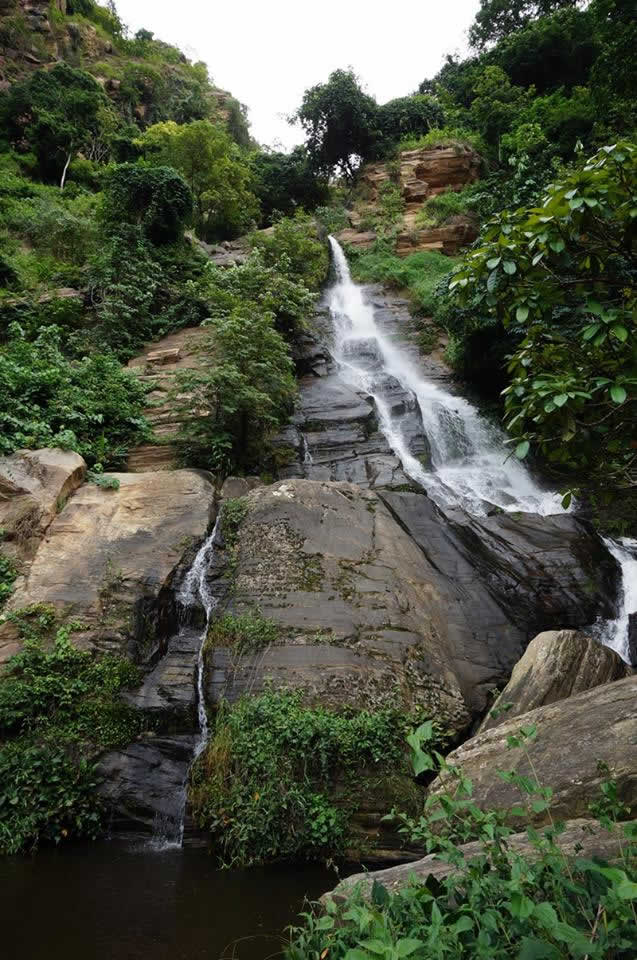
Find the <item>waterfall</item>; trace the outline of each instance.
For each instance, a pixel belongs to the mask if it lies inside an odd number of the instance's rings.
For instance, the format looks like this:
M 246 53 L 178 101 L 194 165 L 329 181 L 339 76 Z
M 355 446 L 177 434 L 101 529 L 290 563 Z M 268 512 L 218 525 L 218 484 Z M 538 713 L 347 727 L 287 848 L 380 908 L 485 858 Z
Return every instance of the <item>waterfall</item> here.
M 486 421 L 466 398 L 455 396 L 425 379 L 408 357 L 405 349 L 393 343 L 377 324 L 373 306 L 365 300 L 363 289 L 352 281 L 348 263 L 342 248 L 334 238 L 330 237 L 336 280 L 328 292 L 328 305 L 334 328 L 334 358 L 338 363 L 341 376 L 356 390 L 372 397 L 385 438 L 409 476 L 426 490 L 430 497 L 442 508 L 460 507 L 472 515 L 484 515 L 494 505 L 508 512 L 530 512 L 546 516 L 563 513 L 559 493 L 541 488 L 523 463 L 507 453 L 503 431 Z M 629 616 L 637 610 L 637 541 L 605 539 L 608 549 L 620 564 L 622 575 L 619 617 L 596 626 L 597 637 L 629 661 Z M 393 415 L 383 393 L 389 379 L 415 397 L 431 452 L 431 462 L 426 466 L 412 453 L 399 415 Z
M 426 489 L 430 496 L 442 507 L 461 506 L 472 514 L 483 515 L 493 506 L 509 511 L 533 512 L 546 515 L 563 512 L 559 495 L 541 488 L 524 465 L 507 452 L 502 431 L 487 422 L 466 399 L 456 396 L 425 380 L 400 347 L 391 342 L 376 323 L 373 306 L 365 301 L 362 288 L 352 282 L 346 256 L 337 241 L 330 236 L 336 280 L 328 294 L 328 306 L 333 320 L 335 337 L 334 353 L 344 378 L 356 389 L 369 395 L 374 399 L 383 433 L 409 476 Z M 383 381 L 389 376 L 416 398 L 431 451 L 431 463 L 427 468 L 411 453 L 399 417 L 393 417 L 382 392 Z M 376 367 L 369 368 L 370 344 L 377 355 Z
M 629 631 L 631 614 L 637 613 L 637 540 L 623 538 L 617 541 L 610 538 L 603 538 L 609 551 L 619 563 L 622 573 L 622 581 L 619 602 L 619 616 L 613 621 L 602 621 L 598 626 L 597 635 L 604 644 L 617 652 L 627 663 L 631 664 L 631 657 Z
M 190 770 L 193 764 L 202 753 L 208 740 L 209 726 L 205 698 L 205 643 L 209 624 L 217 603 L 208 584 L 206 575 L 216 548 L 217 535 L 221 516 L 220 508 L 211 533 L 201 546 L 183 581 L 177 597 L 182 622 L 188 619 L 189 614 L 199 603 L 205 611 L 205 622 L 199 642 L 196 669 L 196 694 L 198 729 L 194 743 L 192 757 L 185 777 L 178 810 L 174 817 L 160 819 L 155 825 L 154 834 L 150 844 L 153 849 L 160 851 L 182 847 L 183 842 L 184 826 L 187 798 L 187 789 Z

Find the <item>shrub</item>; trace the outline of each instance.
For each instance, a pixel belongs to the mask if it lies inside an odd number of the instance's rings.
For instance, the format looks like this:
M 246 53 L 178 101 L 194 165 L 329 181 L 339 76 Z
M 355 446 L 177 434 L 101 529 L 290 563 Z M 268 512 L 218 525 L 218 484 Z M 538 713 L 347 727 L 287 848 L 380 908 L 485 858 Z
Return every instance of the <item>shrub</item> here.
M 268 691 L 257 697 L 243 697 L 235 706 L 220 709 L 211 741 L 192 771 L 190 798 L 198 825 L 210 831 L 215 847 L 228 865 L 245 866 L 288 857 L 318 858 L 341 853 L 350 833 L 346 822 L 364 788 L 366 774 L 374 771 L 385 779 L 390 773 L 407 770 L 401 741 L 409 726 L 410 719 L 388 710 L 334 713 L 320 706 L 304 706 L 300 692 Z M 337 782 L 340 786 L 341 800 L 337 806 L 332 798 Z
M 70 837 L 94 838 L 102 828 L 102 809 L 94 791 L 97 785 L 93 759 L 100 750 L 126 745 L 140 730 L 139 714 L 124 705 L 119 696 L 121 691 L 140 682 L 139 672 L 128 660 L 110 655 L 98 658 L 88 652 L 75 649 L 69 640 L 72 627 L 58 628 L 53 611 L 40 607 L 12 613 L 8 618 L 17 626 L 24 644 L 22 651 L 10 660 L 0 675 L 0 853 L 13 853 L 33 849 L 43 842 L 59 842 Z
M 626 141 L 601 149 L 594 157 L 549 187 L 541 206 L 503 213 L 486 228 L 477 247 L 458 266 L 449 286 L 453 300 L 463 307 L 470 300 L 494 324 L 504 324 L 513 351 L 508 368 L 510 382 L 505 391 L 506 423 L 515 440 L 516 455 L 523 459 L 534 444 L 546 458 L 567 473 L 575 473 L 604 488 L 611 479 L 620 486 L 634 486 L 636 456 L 631 444 L 637 392 L 634 322 L 637 261 L 630 238 L 634 235 L 634 182 L 637 175 L 637 146 Z
M 379 956 L 392 960 L 410 956 L 418 960 L 446 957 L 493 960 L 570 960 L 575 957 L 587 957 L 591 960 L 628 960 L 637 948 L 636 899 L 635 824 L 626 824 L 622 861 L 612 867 L 596 860 L 567 857 L 557 843 L 563 828 L 554 823 L 545 831 L 527 830 L 531 855 L 521 854 L 508 842 L 513 830 L 506 826 L 504 813 L 481 810 L 471 798 L 471 784 L 459 771 L 448 767 L 439 754 L 425 753 L 418 742 L 432 734 L 428 724 L 410 738 L 416 770 L 443 767 L 454 786 L 449 792 L 427 798 L 424 815 L 418 822 L 403 816 L 404 831 L 453 868 L 446 876 L 415 881 L 394 893 L 375 880 L 369 900 L 356 888 L 343 905 L 329 900 L 322 914 L 304 913 L 304 926 L 292 930 L 292 941 L 286 952 L 287 960 L 307 960 L 329 955 L 332 960 L 370 960 Z M 593 811 L 602 827 L 620 830 L 614 823 L 628 812 L 619 802 L 611 779 L 604 786 L 603 800 Z M 508 770 L 501 775 L 519 786 L 524 803 L 537 810 L 546 809 L 551 790 Z M 510 739 L 512 747 L 524 749 L 524 742 L 535 735 L 535 728 L 527 727 Z M 468 839 L 480 841 L 479 852 L 467 856 L 460 845 Z
M 256 652 L 276 643 L 279 637 L 279 629 L 273 621 L 263 617 L 257 612 L 250 612 L 238 615 L 228 613 L 222 617 L 213 621 L 209 628 L 206 643 L 207 648 L 218 646 L 224 646 L 231 647 L 233 651 L 239 655 Z
M 259 250 L 265 264 L 273 267 L 286 276 L 304 283 L 308 289 L 317 291 L 326 278 L 329 267 L 329 259 L 326 246 L 318 237 L 314 221 L 302 212 L 298 212 L 293 218 L 283 218 L 276 223 L 271 232 L 254 234 L 251 239 L 253 248 Z
M 34 341 L 27 340 L 17 323 L 9 329 L 9 342 L 0 351 L 0 452 L 10 453 L 17 449 L 61 446 L 76 450 L 90 463 L 98 461 L 114 464 L 122 463 L 129 445 L 145 437 L 147 428 L 143 415 L 145 389 L 137 378 L 122 368 L 113 357 L 97 354 L 78 361 L 69 361 L 60 350 L 60 329 L 53 327 L 44 328 Z
M 173 243 L 181 237 L 185 223 L 192 214 L 192 196 L 188 185 L 176 171 L 169 167 L 149 167 L 128 163 L 114 167 L 106 177 L 104 215 L 108 222 L 115 224 L 125 223 L 141 227 L 146 237 L 153 243 Z

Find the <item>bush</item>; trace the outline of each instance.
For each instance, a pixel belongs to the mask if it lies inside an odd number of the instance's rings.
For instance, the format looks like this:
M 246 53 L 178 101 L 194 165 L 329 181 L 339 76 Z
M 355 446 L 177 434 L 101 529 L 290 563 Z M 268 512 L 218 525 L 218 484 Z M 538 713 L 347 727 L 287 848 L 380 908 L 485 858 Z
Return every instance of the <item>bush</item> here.
M 179 376 L 175 399 L 183 408 L 184 422 L 179 436 L 183 459 L 194 465 L 223 472 L 233 465 L 248 467 L 258 463 L 268 433 L 281 424 L 291 411 L 296 391 L 292 361 L 285 341 L 275 328 L 273 315 L 248 303 L 242 307 L 234 307 L 228 315 L 214 318 L 210 321 L 210 336 L 200 349 L 212 359 L 213 363 Z
M 38 606 L 8 616 L 18 628 L 24 645 L 22 651 L 8 662 L 0 676 L 0 853 L 13 853 L 33 849 L 43 842 L 59 842 L 69 837 L 95 838 L 103 827 L 101 807 L 95 792 L 97 782 L 93 761 L 100 750 L 124 746 L 140 731 L 139 715 L 120 700 L 120 692 L 141 682 L 138 671 L 128 660 L 110 655 L 99 658 L 73 647 L 69 639 L 72 627 L 58 628 L 53 611 Z
M 440 226 L 450 221 L 453 217 L 461 215 L 465 216 L 472 214 L 472 200 L 476 192 L 476 186 L 468 186 L 459 191 L 449 190 L 431 197 L 426 200 L 418 214 L 415 222 L 418 227 L 426 228 Z
M 120 366 L 113 356 L 97 355 L 70 362 L 60 350 L 60 329 L 53 327 L 44 328 L 34 341 L 27 340 L 18 324 L 12 324 L 9 333 L 9 342 L 0 351 L 0 452 L 7 454 L 21 448 L 60 447 L 76 450 L 90 463 L 97 461 L 115 465 L 122 464 L 129 446 L 146 436 L 147 425 L 143 417 L 145 389 L 138 379 Z
M 270 233 L 259 233 L 252 236 L 251 241 L 253 248 L 259 250 L 266 265 L 274 267 L 285 276 L 304 283 L 309 290 L 318 290 L 327 277 L 329 266 L 329 259 L 325 243 L 318 239 L 315 222 L 301 211 L 292 218 L 283 218 L 277 222 Z
M 197 824 L 210 832 L 216 849 L 227 864 L 246 866 L 289 857 L 321 858 L 341 853 L 349 836 L 347 820 L 364 790 L 366 774 L 387 775 L 407 769 L 401 741 L 409 726 L 409 719 L 388 710 L 335 713 L 321 707 L 304 707 L 300 692 L 267 692 L 257 697 L 245 697 L 233 706 L 219 711 L 212 739 L 193 770 L 189 794 Z M 341 799 L 338 805 L 332 799 L 337 782 L 340 786 Z
M 192 196 L 188 185 L 176 171 L 169 167 L 149 167 L 128 163 L 114 167 L 106 178 L 104 212 L 106 220 L 113 224 L 127 223 L 141 228 L 148 239 L 154 244 L 173 243 L 182 236 L 184 227 L 192 212 Z
M 635 454 L 631 444 L 637 393 L 634 333 L 636 259 L 631 239 L 634 234 L 634 190 L 632 186 L 637 176 L 637 146 L 625 141 L 604 148 L 577 169 L 550 186 L 540 207 L 504 212 L 485 229 L 477 247 L 458 265 L 449 287 L 454 301 L 464 308 L 470 300 L 482 316 L 488 315 L 494 332 L 503 323 L 513 352 L 508 368 L 509 384 L 504 392 L 508 428 L 515 438 L 517 456 L 524 459 L 533 445 L 565 474 L 605 487 L 610 480 L 622 487 L 635 486 Z
M 553 823 L 548 830 L 527 829 L 532 855 L 521 854 L 508 842 L 512 831 L 505 823 L 505 813 L 480 810 L 471 797 L 471 784 L 459 771 L 448 767 L 438 754 L 427 754 L 415 743 L 415 769 L 437 769 L 440 760 L 454 788 L 444 795 L 427 798 L 424 816 L 418 821 L 402 816 L 406 834 L 453 868 L 446 876 L 415 881 L 394 893 L 375 880 L 369 900 L 356 888 L 342 905 L 329 900 L 321 914 L 305 913 L 303 926 L 292 930 L 291 943 L 286 952 L 287 960 L 308 960 L 328 955 L 333 960 L 370 960 L 379 956 L 392 960 L 410 956 L 417 960 L 441 958 L 504 960 L 572 960 L 575 956 L 592 960 L 629 960 L 637 949 L 635 824 L 626 824 L 622 860 L 612 867 L 598 861 L 565 856 L 557 843 L 563 827 Z M 614 822 L 629 812 L 618 802 L 612 779 L 605 782 L 603 798 L 593 811 L 601 826 L 622 831 Z M 551 792 L 532 779 L 504 770 L 502 776 L 518 785 L 527 808 L 546 809 Z M 524 742 L 535 735 L 534 727 L 523 727 L 511 746 L 524 749 Z M 480 841 L 480 851 L 467 856 L 460 845 L 468 839 Z M 421 727 L 417 734 L 431 735 Z

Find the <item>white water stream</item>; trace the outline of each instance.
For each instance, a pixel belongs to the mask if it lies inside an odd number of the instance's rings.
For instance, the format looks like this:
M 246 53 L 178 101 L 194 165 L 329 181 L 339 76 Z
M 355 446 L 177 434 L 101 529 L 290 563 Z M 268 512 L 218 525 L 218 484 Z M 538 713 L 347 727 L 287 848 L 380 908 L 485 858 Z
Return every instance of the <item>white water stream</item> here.
M 546 515 L 563 512 L 559 495 L 541 488 L 523 464 L 508 453 L 500 430 L 488 423 L 466 399 L 456 396 L 425 380 L 400 347 L 395 345 L 377 325 L 373 306 L 364 299 L 363 289 L 352 281 L 346 257 L 338 242 L 330 237 L 337 281 L 329 292 L 329 307 L 335 331 L 335 359 L 340 363 L 342 374 L 354 388 L 373 397 L 385 436 L 411 478 L 426 488 L 430 496 L 443 507 L 461 506 L 473 515 L 484 515 L 491 504 L 508 511 L 532 512 Z M 356 345 L 374 343 L 381 360 L 382 374 L 391 376 L 416 397 L 431 450 L 431 469 L 426 469 L 410 451 L 399 420 L 392 418 L 386 401 L 380 392 L 381 378 L 357 360 Z
M 205 642 L 210 621 L 218 600 L 213 596 L 207 581 L 207 572 L 214 553 L 221 514 L 220 508 L 211 533 L 199 549 L 177 595 L 177 599 L 181 612 L 181 622 L 187 619 L 188 613 L 199 604 L 203 607 L 206 617 L 199 643 L 196 670 L 196 697 L 198 724 L 198 729 L 194 744 L 192 757 L 184 783 L 177 816 L 158 821 L 150 846 L 158 852 L 181 847 L 183 842 L 188 780 L 191 766 L 201 754 L 208 742 L 209 726 L 205 697 Z
M 400 347 L 393 343 L 377 324 L 373 305 L 365 300 L 363 288 L 353 283 L 345 254 L 336 240 L 330 237 L 336 281 L 328 293 L 328 304 L 334 327 L 334 355 L 344 379 L 356 390 L 374 398 L 383 434 L 408 475 L 426 489 L 431 498 L 444 508 L 460 506 L 472 515 L 485 515 L 492 504 L 508 512 L 528 512 L 546 516 L 563 513 L 560 495 L 539 485 L 524 464 L 508 453 L 503 432 L 485 420 L 471 403 L 426 380 Z M 637 542 L 608 540 L 606 544 L 622 569 L 622 591 L 619 616 L 616 620 L 599 625 L 599 638 L 628 660 L 628 619 L 637 609 Z M 389 375 L 416 398 L 431 451 L 431 464 L 428 469 L 412 454 L 399 417 L 393 417 L 382 389 Z M 369 364 L 370 346 L 379 362 L 375 368 Z

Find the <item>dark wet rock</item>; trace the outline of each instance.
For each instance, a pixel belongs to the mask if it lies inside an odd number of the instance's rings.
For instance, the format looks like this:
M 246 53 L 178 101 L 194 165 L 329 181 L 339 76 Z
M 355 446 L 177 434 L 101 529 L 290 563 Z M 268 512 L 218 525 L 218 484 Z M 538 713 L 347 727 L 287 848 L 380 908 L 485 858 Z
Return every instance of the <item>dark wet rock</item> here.
M 155 833 L 160 835 L 166 828 L 174 832 L 177 826 L 175 816 L 183 808 L 184 786 L 192 754 L 194 740 L 192 734 L 166 737 L 148 737 L 134 742 L 124 749 L 108 753 L 100 761 L 97 772 L 102 781 L 99 792 L 111 811 L 111 829 L 115 832 Z
M 308 375 L 323 376 L 327 374 L 331 358 L 327 348 L 314 335 L 307 333 L 299 336 L 292 345 L 291 351 L 298 376 Z
M 450 524 L 453 537 L 484 582 L 515 623 L 525 630 L 528 638 L 544 630 L 555 628 L 579 628 L 591 623 L 599 616 L 611 618 L 615 615 L 621 572 L 619 566 L 590 524 L 570 514 L 543 516 L 533 514 L 503 513 L 488 517 L 475 517 L 455 511 Z
M 637 667 L 637 612 L 629 615 L 628 640 L 628 661 L 631 666 Z
M 196 701 L 195 678 L 197 660 L 201 642 L 201 630 L 194 627 L 184 627 L 169 640 L 167 650 L 155 666 L 145 677 L 140 687 L 135 691 L 125 694 L 124 698 L 132 706 L 149 713 L 159 715 L 164 722 L 170 717 L 188 723 L 193 728 L 196 724 Z
M 509 682 L 495 702 L 489 714 L 480 728 L 480 732 L 493 728 L 514 717 L 541 706 L 559 701 L 593 688 L 626 677 L 626 667 L 619 655 L 586 634 L 571 630 L 543 632 L 532 640 L 520 661 L 516 664 Z
M 541 631 L 555 627 L 576 629 L 588 625 L 599 616 L 613 617 L 620 576 L 619 566 L 590 525 L 569 514 L 545 517 L 534 514 L 500 513 L 486 517 L 474 517 L 457 508 L 445 515 L 429 500 L 425 505 L 408 497 L 394 495 L 385 499 L 436 567 L 449 579 L 466 578 L 456 567 L 458 555 L 464 559 L 462 570 L 470 569 L 472 578 L 484 585 L 512 624 L 516 625 L 528 640 Z
M 484 810 L 503 810 L 519 804 L 520 796 L 517 786 L 502 779 L 497 771 L 513 770 L 553 789 L 549 810 L 529 811 L 525 818 L 538 825 L 547 824 L 551 819 L 567 819 L 587 815 L 590 803 L 600 797 L 600 785 L 608 776 L 604 769 L 605 763 L 617 785 L 618 797 L 634 813 L 637 809 L 637 677 L 632 676 L 507 719 L 503 723 L 472 738 L 448 756 L 448 764 L 459 767 L 472 782 L 474 801 Z M 522 725 L 537 727 L 537 738 L 527 743 L 525 749 L 508 749 L 507 738 L 518 731 Z M 442 774 L 429 789 L 434 796 L 450 787 L 449 775 Z

